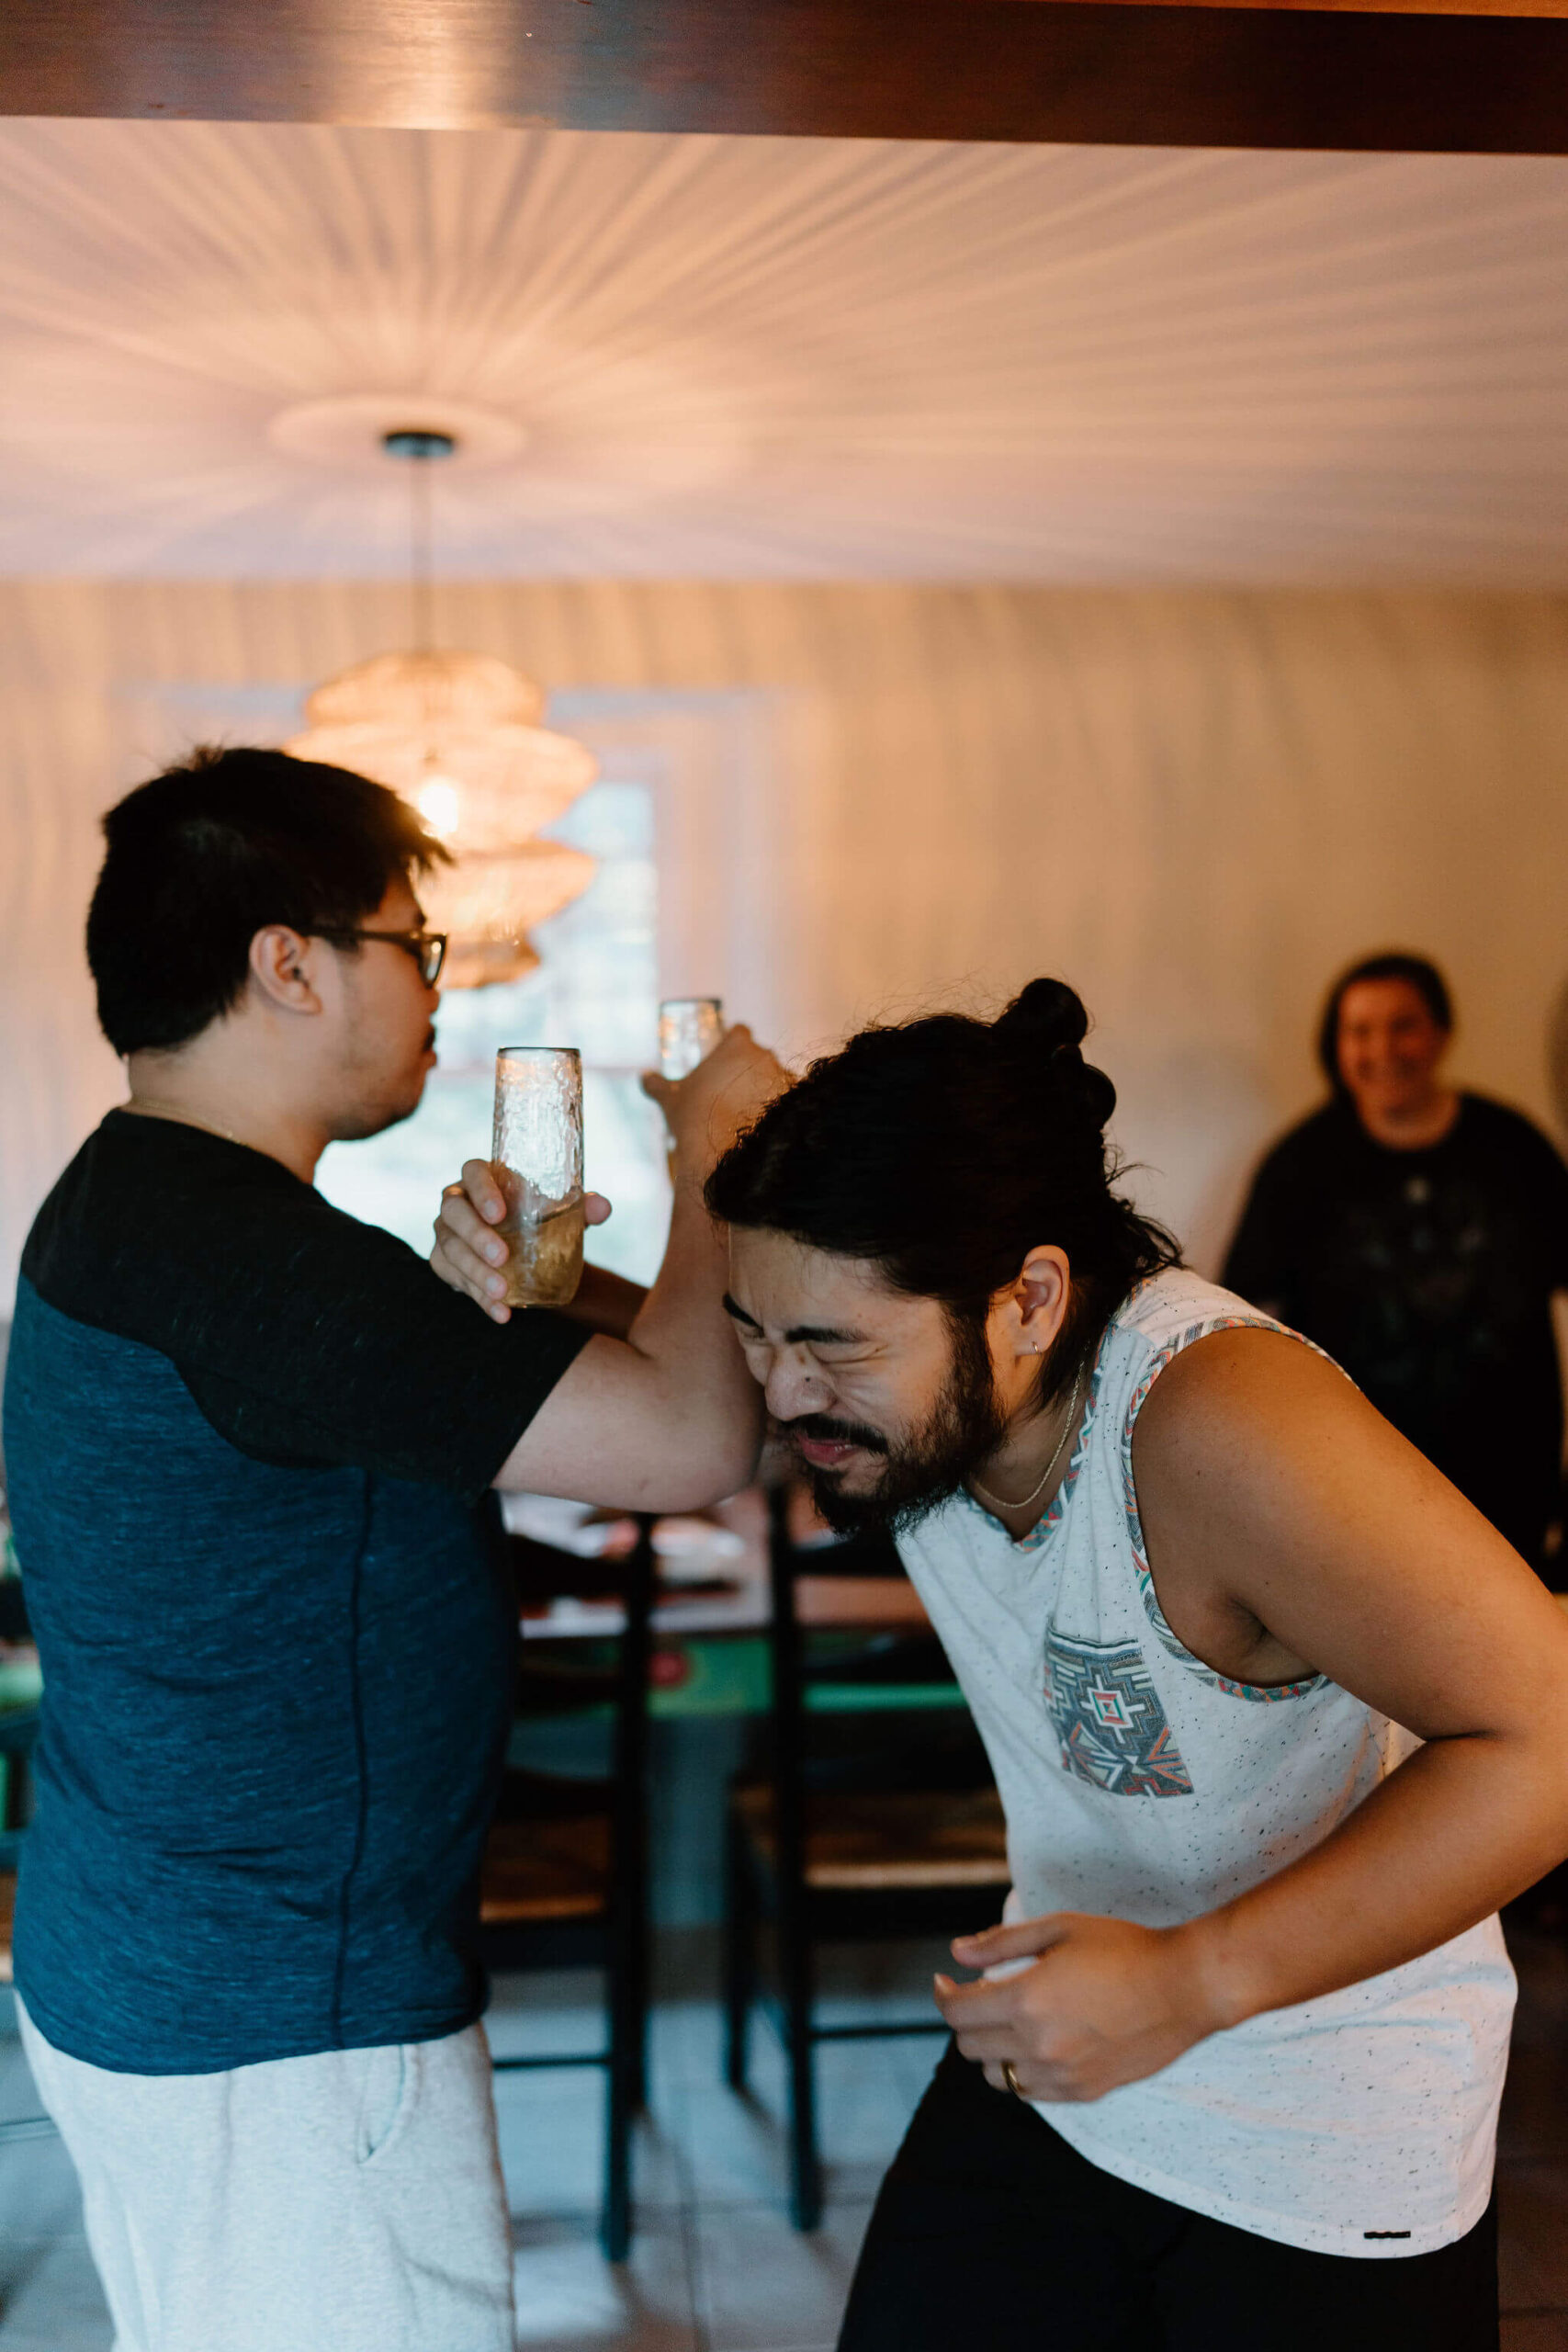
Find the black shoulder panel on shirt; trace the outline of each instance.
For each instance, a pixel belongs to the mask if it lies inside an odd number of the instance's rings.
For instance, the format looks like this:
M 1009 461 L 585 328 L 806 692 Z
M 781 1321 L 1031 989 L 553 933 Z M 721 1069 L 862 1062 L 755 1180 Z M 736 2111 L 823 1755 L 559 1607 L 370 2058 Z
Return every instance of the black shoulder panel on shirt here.
M 155 1349 L 172 1360 L 209 1423 L 240 1449 L 265 1460 L 324 1466 L 348 1465 L 444 1486 L 466 1497 L 482 1493 L 589 1335 L 584 1328 L 538 1309 L 500 1327 L 447 1287 L 399 1239 L 341 1213 L 276 1160 L 205 1131 L 163 1120 L 113 1112 L 69 1166 L 40 1211 L 24 1253 L 23 1270 L 42 1299 L 73 1318 Z

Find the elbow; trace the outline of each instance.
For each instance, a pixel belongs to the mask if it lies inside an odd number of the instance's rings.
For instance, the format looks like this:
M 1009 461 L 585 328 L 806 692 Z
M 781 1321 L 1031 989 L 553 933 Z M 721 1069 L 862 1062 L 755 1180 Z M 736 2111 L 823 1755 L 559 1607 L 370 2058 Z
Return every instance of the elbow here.
M 731 1390 L 722 1408 L 705 1418 L 696 1460 L 693 1464 L 694 1482 L 700 1489 L 683 1508 L 702 1509 L 727 1498 L 750 1485 L 756 1475 L 766 1429 L 761 1392 L 748 1379 L 743 1391 Z
M 704 1430 L 695 1442 L 689 1424 L 682 1430 L 682 1442 L 671 1446 L 656 1476 L 649 1480 L 640 1507 L 660 1511 L 702 1510 L 734 1495 L 753 1482 L 761 1451 L 762 1428 L 760 1411 L 749 1411 L 721 1427 Z
M 714 1471 L 718 1482 L 711 1500 L 722 1499 L 750 1485 L 756 1476 L 762 1453 L 767 1426 L 761 1391 L 750 1388 L 745 1397 L 743 1407 L 726 1431 L 722 1442 L 716 1446 Z
M 757 1474 L 762 1448 L 761 1430 L 757 1429 L 747 1431 L 744 1441 L 730 1447 L 723 1461 L 716 1465 L 719 1482 L 711 1500 L 722 1500 L 751 1484 Z
M 760 1433 L 751 1430 L 742 1441 L 737 1439 L 705 1449 L 703 1458 L 682 1464 L 677 1473 L 673 1465 L 668 1491 L 654 1507 L 670 1511 L 702 1510 L 730 1498 L 753 1481 L 761 1452 Z

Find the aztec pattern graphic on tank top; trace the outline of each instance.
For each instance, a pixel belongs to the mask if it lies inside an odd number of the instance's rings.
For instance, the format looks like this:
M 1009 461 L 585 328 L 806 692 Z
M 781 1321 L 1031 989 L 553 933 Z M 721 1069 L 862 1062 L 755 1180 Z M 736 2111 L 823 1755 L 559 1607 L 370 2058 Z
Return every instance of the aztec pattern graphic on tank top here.
M 1190 1796 L 1194 1786 L 1177 1746 L 1157 1691 L 1136 1644 L 1096 1644 L 1052 1633 L 1047 1635 L 1044 1662 L 1046 1702 L 1060 1741 L 1062 1766 L 1101 1789 L 1124 1795 Z

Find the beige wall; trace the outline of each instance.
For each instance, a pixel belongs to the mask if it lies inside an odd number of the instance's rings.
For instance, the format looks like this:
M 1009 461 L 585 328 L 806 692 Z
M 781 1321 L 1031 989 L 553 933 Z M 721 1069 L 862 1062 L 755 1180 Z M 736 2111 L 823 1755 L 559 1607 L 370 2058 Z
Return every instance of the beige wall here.
M 1122 1090 L 1122 1144 L 1152 1168 L 1139 1188 L 1212 1261 L 1250 1153 L 1314 1094 L 1308 1035 L 1324 981 L 1351 954 L 1393 942 L 1427 949 L 1449 967 L 1462 1011 L 1461 1074 L 1549 1117 L 1548 1028 L 1568 964 L 1561 906 L 1568 859 L 1568 602 L 1546 597 L 619 583 L 444 589 L 443 636 L 517 660 L 553 687 L 760 689 L 765 751 L 735 769 L 736 821 L 711 878 L 768 955 L 745 985 L 796 1052 L 869 1015 L 953 997 L 987 1005 L 1040 969 L 1071 978 L 1098 1018 L 1100 1054 Z M 0 1283 L 50 1178 L 116 1090 L 117 1070 L 95 1032 L 79 939 L 101 807 L 170 746 L 169 692 L 294 686 L 400 639 L 403 600 L 384 587 L 31 583 L 0 585 Z

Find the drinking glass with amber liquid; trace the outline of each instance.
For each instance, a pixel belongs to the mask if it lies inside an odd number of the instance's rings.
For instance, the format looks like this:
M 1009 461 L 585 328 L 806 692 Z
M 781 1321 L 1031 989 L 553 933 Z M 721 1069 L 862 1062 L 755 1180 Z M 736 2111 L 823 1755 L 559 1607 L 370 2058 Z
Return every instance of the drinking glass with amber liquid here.
M 581 1064 L 576 1048 L 508 1047 L 497 1053 L 492 1164 L 507 1209 L 497 1229 L 508 1245 L 506 1303 L 513 1306 L 564 1306 L 575 1296 L 582 1274 L 584 1218 Z

